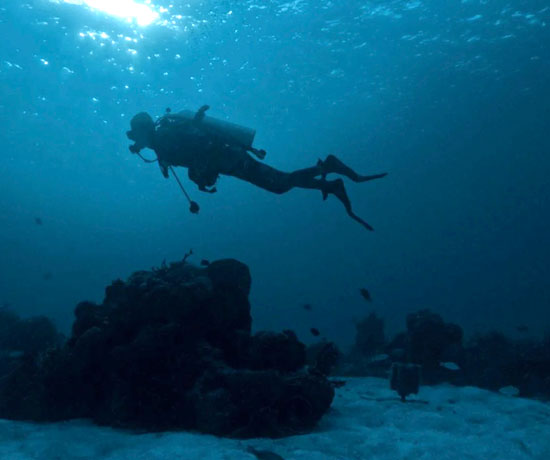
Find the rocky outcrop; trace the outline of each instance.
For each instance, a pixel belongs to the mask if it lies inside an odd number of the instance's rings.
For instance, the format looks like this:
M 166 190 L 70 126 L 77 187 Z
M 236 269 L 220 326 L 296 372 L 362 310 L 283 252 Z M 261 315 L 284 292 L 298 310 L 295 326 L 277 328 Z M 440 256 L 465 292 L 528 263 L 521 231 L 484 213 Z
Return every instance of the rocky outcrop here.
M 151 270 L 136 272 L 127 281 L 117 280 L 108 287 L 102 305 L 82 301 L 76 308 L 71 337 L 63 346 L 26 356 L 19 365 L 0 381 L 0 417 L 5 418 L 50 421 L 85 417 L 106 425 L 145 430 L 193 429 L 218 435 L 242 437 L 261 436 L 283 436 L 311 430 L 330 406 L 335 392 L 325 376 L 305 370 L 305 348 L 290 330 L 282 333 L 262 332 L 252 335 L 249 298 L 251 279 L 247 266 L 235 260 L 220 260 L 203 267 L 197 267 L 184 261 Z

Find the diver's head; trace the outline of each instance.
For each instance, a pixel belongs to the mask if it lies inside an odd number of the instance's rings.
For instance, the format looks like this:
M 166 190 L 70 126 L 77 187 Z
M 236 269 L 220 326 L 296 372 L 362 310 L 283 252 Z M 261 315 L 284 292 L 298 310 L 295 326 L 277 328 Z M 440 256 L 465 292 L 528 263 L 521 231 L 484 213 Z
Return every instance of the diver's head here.
M 131 121 L 131 130 L 126 133 L 129 139 L 135 142 L 135 145 L 131 147 L 131 151 L 138 151 L 143 148 L 147 147 L 151 147 L 155 129 L 155 125 L 153 120 L 150 115 L 145 112 L 141 112 L 134 116 Z

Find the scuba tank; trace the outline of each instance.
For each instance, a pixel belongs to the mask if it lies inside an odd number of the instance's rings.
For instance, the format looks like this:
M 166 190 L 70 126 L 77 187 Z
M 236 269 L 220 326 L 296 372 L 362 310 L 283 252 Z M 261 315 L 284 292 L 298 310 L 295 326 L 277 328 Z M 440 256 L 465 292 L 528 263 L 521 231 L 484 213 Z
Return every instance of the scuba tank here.
M 256 132 L 254 129 L 249 128 L 209 116 L 204 116 L 199 122 L 202 128 L 222 139 L 230 145 L 235 145 L 243 148 L 247 150 L 252 148 L 252 146 Z M 189 110 L 179 111 L 177 115 L 187 120 L 191 121 L 196 119 L 196 113 Z
M 166 114 L 158 120 L 157 124 L 161 126 L 182 123 L 196 123 L 199 128 L 208 133 L 211 134 L 229 145 L 239 147 L 248 150 L 255 150 L 252 146 L 256 132 L 254 129 L 246 127 L 205 115 L 203 114 L 208 108 L 208 106 L 204 106 L 196 112 L 189 110 L 184 110 L 174 114 L 168 109 Z

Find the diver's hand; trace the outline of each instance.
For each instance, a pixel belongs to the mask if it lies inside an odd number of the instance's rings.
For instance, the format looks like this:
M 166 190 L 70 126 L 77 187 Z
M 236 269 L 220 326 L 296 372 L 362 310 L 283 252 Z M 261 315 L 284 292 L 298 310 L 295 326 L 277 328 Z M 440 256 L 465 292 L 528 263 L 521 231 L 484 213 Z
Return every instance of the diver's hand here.
M 266 151 L 262 149 L 258 149 L 251 147 L 250 150 L 250 152 L 254 154 L 255 156 L 261 160 L 265 159 L 266 155 Z
M 137 143 L 134 144 L 129 146 L 129 148 L 130 152 L 135 154 L 140 153 L 141 149 L 138 147 Z
M 217 191 L 216 187 L 213 187 L 209 189 L 203 185 L 199 185 L 199 190 L 208 193 L 216 193 Z

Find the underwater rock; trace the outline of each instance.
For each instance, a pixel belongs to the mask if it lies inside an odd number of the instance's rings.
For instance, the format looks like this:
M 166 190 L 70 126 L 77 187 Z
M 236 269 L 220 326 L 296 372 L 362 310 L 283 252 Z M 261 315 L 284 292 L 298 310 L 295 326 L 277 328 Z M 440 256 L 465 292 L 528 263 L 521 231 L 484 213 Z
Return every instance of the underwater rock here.
M 183 261 L 132 274 L 127 281 L 117 280 L 106 288 L 104 301 L 99 305 L 83 301 L 76 306 L 71 338 L 64 345 L 23 360 L 0 381 L 0 417 L 42 421 L 90 418 L 100 424 L 144 430 L 195 429 L 211 434 L 242 437 L 259 436 L 282 436 L 311 430 L 330 406 L 334 395 L 334 389 L 323 375 L 311 375 L 305 371 L 305 347 L 291 330 L 280 333 L 260 332 L 251 337 L 250 305 L 248 299 L 251 283 L 248 266 L 228 258 L 198 267 Z
M 196 417 L 196 428 L 200 431 L 217 435 L 228 435 L 241 438 L 262 437 L 279 437 L 303 433 L 312 429 L 332 402 L 334 391 L 327 381 L 304 372 L 281 374 L 274 370 L 256 371 L 216 367 L 207 372 L 200 378 L 190 396 L 190 400 L 194 406 Z
M 460 365 L 464 359 L 464 350 L 462 346 L 462 329 L 455 324 L 447 323 L 438 315 L 425 309 L 407 316 L 407 331 L 398 334 L 387 344 L 385 340 L 383 319 L 372 313 L 364 319 L 356 323 L 357 330 L 355 343 L 351 352 L 344 360 L 339 371 L 347 375 L 356 375 L 386 377 L 390 372 L 393 363 L 410 363 L 420 365 L 422 369 L 423 383 L 429 384 L 450 381 L 454 383 L 462 383 L 464 376 Z M 458 370 L 452 370 L 441 363 L 452 362 L 457 364 Z
M 379 356 L 386 353 L 386 347 L 385 330 L 384 320 L 373 312 L 363 319 L 355 321 L 356 333 L 355 342 L 349 354 L 344 357 L 341 361 L 337 371 L 340 375 L 359 376 L 374 376 L 386 378 L 391 366 L 391 360 L 380 360 Z
M 298 341 L 297 337 L 294 332 L 287 330 L 282 333 L 276 333 L 264 331 L 260 331 L 253 336 L 249 343 L 249 359 L 248 368 L 255 370 L 264 370 L 268 369 L 277 370 L 281 372 L 294 372 L 304 367 L 306 363 L 306 349 L 304 344 Z
M 60 344 L 63 340 L 62 336 L 57 330 L 52 321 L 44 316 L 40 316 L 22 319 L 14 312 L 7 308 L 0 308 L 0 351 L 17 351 L 26 354 L 35 354 L 42 351 Z
M 357 323 L 357 337 L 352 351 L 343 358 L 336 372 L 340 375 L 386 377 L 394 363 L 407 363 L 416 364 L 421 367 L 422 383 L 427 385 L 445 382 L 454 384 L 475 386 L 494 391 L 511 386 L 518 389 L 520 396 L 544 399 L 550 399 L 550 336 L 543 341 L 529 340 L 514 340 L 496 332 L 476 336 L 465 345 L 462 344 L 463 334 L 460 326 L 446 322 L 438 315 L 427 310 L 422 310 L 407 316 L 407 331 L 399 333 L 386 345 L 383 341 L 383 321 L 373 314 Z
M 423 310 L 408 315 L 406 321 L 407 327 L 406 344 L 405 348 L 408 361 L 421 365 L 423 381 L 427 383 L 436 383 L 448 380 L 450 376 L 458 376 L 459 372 L 450 371 L 439 364 L 443 362 L 452 362 L 460 364 L 463 352 L 462 345 L 463 332 L 459 325 L 444 322 L 441 316 L 428 310 Z
M 364 356 L 371 356 L 381 352 L 385 344 L 384 320 L 376 315 L 375 313 L 371 313 L 370 315 L 356 323 L 356 337 L 354 347 L 354 351 Z
M 309 346 L 306 351 L 307 361 L 308 364 L 312 373 L 319 373 L 326 376 L 331 375 L 338 365 L 343 356 L 343 354 L 334 342 L 330 342 L 325 339 Z
M 476 386 L 496 391 L 501 387 L 512 386 L 516 384 L 513 374 L 513 366 L 509 366 L 515 359 L 514 347 L 511 341 L 501 333 L 492 332 L 487 334 L 475 337 L 468 345 L 465 352 L 466 359 L 463 367 L 465 371 L 467 380 Z
M 515 341 L 498 332 L 494 332 L 475 337 L 467 346 L 465 352 L 466 357 L 465 366 L 466 379 L 469 384 L 496 391 L 504 387 L 514 387 L 518 389 L 520 396 L 550 399 L 550 338 L 540 342 L 523 340 Z

